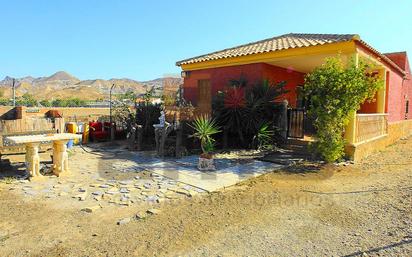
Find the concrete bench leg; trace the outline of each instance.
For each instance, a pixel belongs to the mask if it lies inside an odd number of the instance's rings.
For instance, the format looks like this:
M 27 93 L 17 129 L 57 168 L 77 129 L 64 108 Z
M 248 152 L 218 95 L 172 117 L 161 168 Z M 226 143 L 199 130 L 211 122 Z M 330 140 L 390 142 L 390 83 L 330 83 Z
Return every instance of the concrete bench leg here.
M 58 141 L 54 141 L 53 144 L 53 173 L 57 176 L 61 176 L 61 175 L 69 172 L 68 161 L 67 144 L 67 140 L 60 140 Z
M 38 153 L 39 147 L 39 143 L 27 143 L 26 146 L 26 154 L 25 158 L 26 164 L 26 169 L 29 175 L 29 177 L 34 178 L 38 178 L 43 176 L 40 173 L 40 158 Z

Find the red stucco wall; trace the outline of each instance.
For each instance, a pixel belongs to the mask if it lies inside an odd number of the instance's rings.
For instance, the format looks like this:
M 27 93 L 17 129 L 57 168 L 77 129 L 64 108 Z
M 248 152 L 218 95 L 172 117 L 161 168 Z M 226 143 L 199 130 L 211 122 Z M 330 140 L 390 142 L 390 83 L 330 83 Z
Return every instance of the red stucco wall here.
M 407 119 L 412 119 L 411 109 L 412 105 L 411 101 L 412 93 L 412 83 L 409 64 L 405 51 L 400 53 L 387 54 L 388 57 L 396 63 L 407 72 L 406 77 L 393 70 L 389 71 L 388 95 L 387 111 L 389 115 L 388 120 L 392 122 L 404 120 L 406 116 Z M 406 102 L 409 98 L 409 113 L 410 114 L 406 115 Z
M 361 105 L 359 111 L 358 109 L 358 113 L 376 113 L 377 111 L 377 104 L 376 95 L 373 100 L 370 102 L 365 102 L 362 104 Z
M 287 81 L 286 89 L 291 91 L 283 97 L 287 99 L 292 106 L 295 106 L 296 100 L 296 95 L 295 88 L 299 85 L 303 85 L 304 81 L 304 74 L 302 73 L 263 63 L 257 63 L 255 64 L 251 64 L 207 69 L 191 71 L 189 77 L 184 78 L 184 98 L 196 106 L 197 100 L 197 81 L 203 79 L 210 79 L 212 90 L 212 95 L 216 95 L 217 91 L 223 90 L 228 85 L 230 80 L 237 80 L 242 76 L 247 79 L 248 83 L 253 85 L 264 79 L 267 79 L 272 82 Z

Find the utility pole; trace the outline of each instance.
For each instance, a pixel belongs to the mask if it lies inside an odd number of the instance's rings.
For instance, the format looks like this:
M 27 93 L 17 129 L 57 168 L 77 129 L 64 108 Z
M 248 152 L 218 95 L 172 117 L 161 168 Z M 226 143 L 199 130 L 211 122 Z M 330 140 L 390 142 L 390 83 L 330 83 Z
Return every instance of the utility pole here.
M 12 81 L 13 93 L 13 106 L 15 107 L 16 106 L 16 102 L 15 89 L 15 80 L 14 77 Z
M 112 123 L 112 91 L 115 85 L 116 84 L 113 84 L 110 89 L 109 96 L 109 100 L 110 116 L 110 123 Z
M 109 100 L 110 116 L 110 140 L 112 141 L 114 138 L 114 127 L 112 123 L 112 91 L 115 86 L 115 84 L 113 84 L 110 89 L 109 96 Z

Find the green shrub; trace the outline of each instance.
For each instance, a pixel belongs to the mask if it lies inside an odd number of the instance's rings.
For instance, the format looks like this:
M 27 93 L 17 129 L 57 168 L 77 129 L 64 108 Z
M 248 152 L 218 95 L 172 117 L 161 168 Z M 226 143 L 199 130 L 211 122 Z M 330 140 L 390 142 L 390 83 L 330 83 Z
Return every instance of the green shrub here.
M 357 111 L 362 103 L 373 98 L 377 90 L 383 86 L 383 81 L 369 72 L 375 67 L 360 61 L 357 66 L 352 60 L 346 68 L 340 57 L 327 59 L 325 64 L 317 68 L 312 72 L 306 75 L 305 79 L 304 92 L 305 97 L 309 100 L 309 108 L 308 113 L 313 118 L 316 131 L 317 142 L 312 146 L 321 156 L 326 162 L 332 162 L 341 158 L 344 154 L 344 150 L 345 142 L 343 137 L 345 127 L 348 123 L 350 114 Z
M 136 121 L 136 124 L 141 125 L 143 130 L 143 136 L 145 142 L 149 141 L 154 138 L 154 129 L 153 125 L 159 123 L 159 119 L 161 110 L 161 105 L 159 104 L 154 104 L 149 101 L 141 101 L 143 102 L 139 102 L 136 106 L 136 113 L 135 117 Z

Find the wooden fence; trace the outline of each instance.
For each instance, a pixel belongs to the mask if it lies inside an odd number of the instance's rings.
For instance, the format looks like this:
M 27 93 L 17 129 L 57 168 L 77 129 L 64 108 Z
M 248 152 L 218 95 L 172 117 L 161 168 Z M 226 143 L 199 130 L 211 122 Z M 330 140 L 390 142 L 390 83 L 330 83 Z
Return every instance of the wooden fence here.
M 201 115 L 207 115 L 203 113 L 202 114 L 198 107 L 184 107 L 170 106 L 166 106 L 165 109 L 165 113 L 166 119 L 169 123 L 175 120 L 180 121 L 191 121 L 195 119 L 197 117 Z
M 54 124 L 51 119 L 37 118 L 25 118 L 27 119 L 5 120 L 1 120 L 0 125 L 0 131 L 3 135 L 8 134 L 24 133 L 28 132 L 39 131 L 49 131 L 54 129 Z
M 375 113 L 371 114 L 356 114 L 356 132 L 355 143 L 358 143 L 387 134 L 388 123 L 387 120 L 387 114 L 383 113 Z
M 24 146 L 20 147 L 4 140 L 4 138 L 8 136 L 19 135 L 40 134 L 44 134 L 59 131 L 60 133 L 65 131 L 65 123 L 64 118 L 55 118 L 54 123 L 51 119 L 41 118 L 23 118 L 25 119 L 7 120 L 0 120 L 0 154 L 6 154 L 24 152 Z M 47 144 L 46 144 L 40 148 L 47 148 Z

